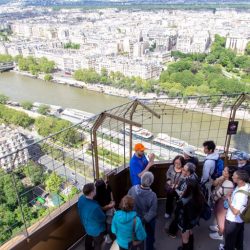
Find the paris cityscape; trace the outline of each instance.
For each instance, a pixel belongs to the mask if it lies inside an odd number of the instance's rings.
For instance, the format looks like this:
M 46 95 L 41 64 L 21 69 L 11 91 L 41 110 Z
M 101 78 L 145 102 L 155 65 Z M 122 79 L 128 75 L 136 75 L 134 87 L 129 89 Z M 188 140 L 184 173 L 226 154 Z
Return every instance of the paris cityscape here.
M 219 154 L 229 154 L 232 160 L 242 151 L 247 152 L 250 159 L 250 111 L 249 107 L 250 77 L 250 1 L 212 1 L 208 0 L 152 1 L 127 0 L 107 1 L 55 0 L 38 1 L 32 0 L 0 0 L 0 186 L 2 190 L 0 194 L 0 249 L 14 249 L 15 243 L 27 238 L 39 227 L 43 227 L 43 220 L 69 207 L 70 202 L 80 195 L 85 184 L 93 181 L 99 177 L 106 178 L 107 173 L 128 167 L 134 143 L 143 143 L 148 150 L 148 155 L 154 153 L 156 162 L 171 161 L 187 147 L 193 148 L 195 157 L 201 162 L 206 159 L 202 144 L 204 140 L 213 139 L 216 143 L 216 149 Z M 227 130 L 229 121 L 239 121 L 238 132 L 228 140 Z M 158 243 L 156 250 L 164 249 L 163 244 Z M 245 249 L 250 242 L 246 238 Z M 37 249 L 30 246 L 22 249 Z M 217 248 L 218 244 L 213 242 L 212 246 Z M 247 224 L 245 232 L 250 232 Z M 237 110 L 234 115 L 233 108 Z

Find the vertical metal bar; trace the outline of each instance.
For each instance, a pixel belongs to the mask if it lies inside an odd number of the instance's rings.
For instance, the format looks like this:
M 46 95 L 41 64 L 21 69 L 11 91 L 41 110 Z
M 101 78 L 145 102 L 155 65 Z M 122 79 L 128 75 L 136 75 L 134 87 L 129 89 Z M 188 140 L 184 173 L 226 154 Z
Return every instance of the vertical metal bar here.
M 27 239 L 29 237 L 28 228 L 26 222 L 26 221 L 22 207 L 21 201 L 19 196 L 17 187 L 15 179 L 13 170 L 14 168 L 14 164 L 19 152 L 19 150 L 17 150 L 14 158 L 13 161 L 12 167 L 11 174 L 13 185 L 15 189 L 16 194 L 18 203 L 20 208 L 21 214 L 24 224 L 26 235 Z

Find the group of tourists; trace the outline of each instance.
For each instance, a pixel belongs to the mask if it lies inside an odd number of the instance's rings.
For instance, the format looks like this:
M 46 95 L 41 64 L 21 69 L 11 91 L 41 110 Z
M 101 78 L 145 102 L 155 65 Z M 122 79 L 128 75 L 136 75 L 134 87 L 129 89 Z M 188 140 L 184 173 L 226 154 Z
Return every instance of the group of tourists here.
M 199 225 L 201 218 L 208 220 L 213 210 L 214 217 L 213 224 L 209 227 L 208 232 L 211 239 L 224 241 L 217 247 L 221 250 L 243 250 L 244 228 L 244 223 L 249 221 L 250 188 L 249 179 L 250 174 L 249 155 L 244 152 L 238 152 L 234 158 L 238 162 L 238 166 L 225 166 L 219 155 L 215 150 L 216 146 L 213 141 L 204 141 L 203 146 L 206 155 L 202 170 L 201 178 L 197 176 L 198 161 L 193 147 L 187 146 L 183 148 L 183 154 L 175 157 L 166 173 L 165 191 L 166 195 L 166 203 L 164 218 L 170 220 L 169 226 L 166 230 L 169 237 L 175 238 L 180 232 L 182 242 L 177 250 L 193 250 L 195 243 L 192 229 Z M 159 249 L 155 248 L 155 233 L 158 201 L 156 193 L 150 188 L 154 181 L 154 175 L 150 170 L 154 165 L 155 154 L 150 154 L 146 157 L 144 144 L 139 143 L 134 146 L 135 153 L 130 161 L 130 173 L 131 187 L 126 195 L 121 200 L 119 206 L 115 204 L 112 191 L 107 181 L 101 180 L 83 186 L 83 195 L 79 198 L 78 207 L 80 218 L 86 233 L 85 250 L 100 250 L 103 242 L 112 245 L 111 249 L 150 250 Z

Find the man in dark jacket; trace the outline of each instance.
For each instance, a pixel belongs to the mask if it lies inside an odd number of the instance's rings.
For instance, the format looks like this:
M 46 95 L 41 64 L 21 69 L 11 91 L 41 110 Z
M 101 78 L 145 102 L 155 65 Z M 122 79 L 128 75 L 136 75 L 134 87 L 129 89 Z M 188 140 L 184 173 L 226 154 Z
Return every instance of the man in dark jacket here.
M 104 238 L 104 232 L 106 228 L 106 223 L 105 225 L 106 217 L 104 213 L 103 213 L 102 209 L 98 203 L 94 200 L 93 199 L 96 193 L 95 191 L 95 187 L 94 183 L 89 183 L 84 185 L 83 190 L 83 195 L 79 198 L 78 203 L 78 210 L 80 217 L 81 222 L 84 227 L 85 230 L 87 235 L 85 241 L 85 250 L 101 250 L 101 246 Z M 94 249 L 93 246 L 93 241 L 94 243 Z
M 132 196 L 135 200 L 135 209 L 138 215 L 141 219 L 142 221 L 145 225 L 145 229 L 147 234 L 146 243 L 146 250 L 152 250 L 154 249 L 154 245 L 155 237 L 154 238 L 155 230 L 155 221 L 157 213 L 157 197 L 156 195 L 150 188 L 154 180 L 154 175 L 150 172 L 145 172 L 141 177 L 141 185 L 138 185 L 134 186 L 129 190 L 128 195 Z

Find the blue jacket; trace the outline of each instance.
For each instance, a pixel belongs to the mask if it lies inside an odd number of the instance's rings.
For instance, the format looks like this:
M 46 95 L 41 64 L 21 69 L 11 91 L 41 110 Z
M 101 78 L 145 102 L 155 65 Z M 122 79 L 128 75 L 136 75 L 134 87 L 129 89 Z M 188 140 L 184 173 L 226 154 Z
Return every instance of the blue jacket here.
M 115 234 L 117 238 L 117 242 L 119 246 L 125 249 L 128 249 L 128 245 L 131 241 L 132 242 L 134 217 L 135 218 L 136 217 L 136 223 L 135 230 L 136 240 L 143 241 L 146 237 L 146 233 L 143 226 L 140 218 L 136 216 L 136 211 L 127 212 L 120 210 L 115 213 L 115 214 L 113 218 L 111 230 Z
M 80 217 L 81 222 L 87 234 L 91 236 L 96 237 L 100 235 L 100 233 L 104 232 L 106 228 L 105 229 L 106 225 L 105 223 L 106 217 L 104 213 L 98 203 L 94 200 L 88 199 L 83 195 L 79 198 L 78 203 L 78 210 Z
M 145 155 L 144 155 L 140 158 L 135 155 L 137 154 L 134 154 L 130 161 L 130 177 L 132 186 L 136 185 L 141 184 L 141 180 L 139 176 L 137 175 L 139 174 L 145 169 L 148 164 L 148 161 Z

